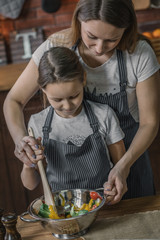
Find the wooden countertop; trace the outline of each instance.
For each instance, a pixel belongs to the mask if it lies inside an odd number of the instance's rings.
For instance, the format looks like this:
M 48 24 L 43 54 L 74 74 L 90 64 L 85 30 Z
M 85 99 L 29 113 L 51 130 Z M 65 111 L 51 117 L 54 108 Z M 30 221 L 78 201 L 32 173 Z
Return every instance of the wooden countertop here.
M 28 62 L 26 62 L 24 63 L 10 64 L 2 66 L 0 66 L 0 91 L 6 91 L 10 89 L 14 84 L 22 72 L 25 68 Z
M 141 212 L 145 212 L 149 211 L 160 210 L 160 195 L 156 195 L 158 196 L 153 196 L 147 197 L 124 200 L 117 204 L 112 206 L 104 205 L 102 209 L 99 212 L 98 219 L 102 219 L 106 218 L 119 216 L 136 213 Z M 50 233 L 43 229 L 43 228 L 39 222 L 35 223 L 29 223 L 23 222 L 19 219 L 18 218 L 17 228 L 20 233 L 22 237 L 22 239 L 29 240 L 45 240 L 43 239 L 49 240 L 56 239 Z

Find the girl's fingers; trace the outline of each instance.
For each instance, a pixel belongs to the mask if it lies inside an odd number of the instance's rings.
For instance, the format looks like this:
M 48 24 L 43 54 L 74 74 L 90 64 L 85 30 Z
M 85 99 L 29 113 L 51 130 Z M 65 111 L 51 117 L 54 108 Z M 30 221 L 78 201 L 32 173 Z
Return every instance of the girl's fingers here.
M 36 156 L 39 155 L 43 155 L 43 150 L 39 149 L 40 150 L 36 150 L 34 151 Z
M 111 204 L 113 199 L 114 199 L 114 196 L 107 196 L 106 198 L 106 202 L 107 204 Z

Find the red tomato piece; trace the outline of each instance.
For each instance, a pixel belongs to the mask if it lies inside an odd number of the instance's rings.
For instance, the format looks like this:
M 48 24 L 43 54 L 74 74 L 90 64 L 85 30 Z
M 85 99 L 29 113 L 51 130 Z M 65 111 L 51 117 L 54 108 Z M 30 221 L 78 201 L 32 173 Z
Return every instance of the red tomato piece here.
M 94 200 L 96 200 L 98 197 L 98 193 L 96 192 L 90 192 L 90 197 Z
M 90 192 L 90 196 L 93 200 L 97 200 L 95 199 L 100 198 L 102 201 L 102 197 L 96 192 Z
M 90 211 L 91 211 L 97 208 L 96 204 L 95 206 L 94 204 L 92 208 Z

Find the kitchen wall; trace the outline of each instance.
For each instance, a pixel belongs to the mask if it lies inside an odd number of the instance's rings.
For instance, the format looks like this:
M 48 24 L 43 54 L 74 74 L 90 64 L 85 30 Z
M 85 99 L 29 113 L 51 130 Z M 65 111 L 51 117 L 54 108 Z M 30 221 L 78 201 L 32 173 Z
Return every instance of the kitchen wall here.
M 15 19 L 5 18 L 4 16 L 0 15 L 0 34 L 4 37 L 7 55 L 7 61 L 8 63 L 12 62 L 12 59 L 10 51 L 10 45 L 11 43 L 10 34 L 15 31 L 20 31 L 35 28 L 42 28 L 43 32 L 44 39 L 45 39 L 51 34 L 57 31 L 61 30 L 70 26 L 72 15 L 75 8 L 75 6 L 78 1 L 79 0 L 61 0 L 61 7 L 56 12 L 52 13 L 48 13 L 43 10 L 41 0 L 25 0 L 24 4 L 20 13 L 19 17 Z
M 11 36 L 12 33 L 16 33 L 23 30 L 29 30 L 33 28 L 41 28 L 43 32 L 43 41 L 51 34 L 58 31 L 63 29 L 69 27 L 71 22 L 73 12 L 78 1 L 79 0 L 61 0 L 61 6 L 57 11 L 53 13 L 49 13 L 45 12 L 42 8 L 42 0 L 25 0 L 21 11 L 19 16 L 15 19 L 8 18 L 0 15 L 0 35 L 2 35 L 4 39 L 5 50 L 6 58 L 6 63 L 12 63 L 14 59 L 13 59 L 12 55 L 11 46 L 13 39 Z M 136 11 L 139 26 L 139 30 L 143 32 L 144 31 L 151 31 L 156 28 L 160 28 L 160 9 L 148 8 L 150 9 L 140 10 Z M 0 58 L 2 54 L 0 50 Z
M 39 27 L 43 27 L 45 37 L 52 33 L 60 30 L 69 26 L 71 21 L 73 11 L 78 0 L 61 0 L 61 6 L 59 10 L 57 12 L 53 13 L 48 13 L 44 11 L 43 10 L 41 6 L 41 0 L 26 0 L 24 3 L 22 10 L 18 18 L 16 19 L 12 19 L 6 18 L 1 15 L 0 16 L 0 32 L 7 40 L 11 31 L 17 31 L 19 30 L 32 28 Z

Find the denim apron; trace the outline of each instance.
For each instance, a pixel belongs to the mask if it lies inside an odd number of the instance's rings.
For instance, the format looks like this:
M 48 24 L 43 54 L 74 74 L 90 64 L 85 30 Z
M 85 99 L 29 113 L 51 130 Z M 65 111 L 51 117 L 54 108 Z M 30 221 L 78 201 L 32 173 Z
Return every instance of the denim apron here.
M 107 104 L 114 110 L 119 120 L 121 128 L 125 134 L 124 142 L 127 151 L 138 129 L 139 125 L 134 119 L 130 113 L 128 103 L 126 89 L 127 82 L 126 67 L 122 51 L 116 50 L 117 55 L 119 72 L 120 82 L 120 92 L 113 94 L 108 94 L 97 96 L 92 93 L 85 92 L 85 98 L 97 103 Z M 155 193 L 152 170 L 149 157 L 146 150 L 140 157 L 132 166 L 130 170 L 130 173 L 127 179 L 127 183 L 128 189 L 127 193 L 123 197 L 123 199 L 133 198 L 145 196 L 154 195 Z M 75 51 L 75 45 L 74 48 Z
M 49 133 L 55 129 L 51 129 L 51 123 L 53 118 L 54 110 L 51 106 L 47 115 L 43 129 L 43 144 L 45 148 L 45 153 L 48 163 L 46 172 L 49 183 L 51 187 L 52 191 L 63 189 L 85 188 L 90 189 L 94 189 L 103 186 L 104 182 L 108 180 L 108 174 L 110 170 L 110 165 L 107 153 L 105 144 L 99 132 L 99 127 L 97 118 L 93 112 L 88 102 L 84 101 L 83 106 L 91 127 L 93 131 L 93 134 L 89 135 L 85 140 L 82 146 L 76 146 L 71 142 L 67 143 L 60 142 L 49 138 Z

